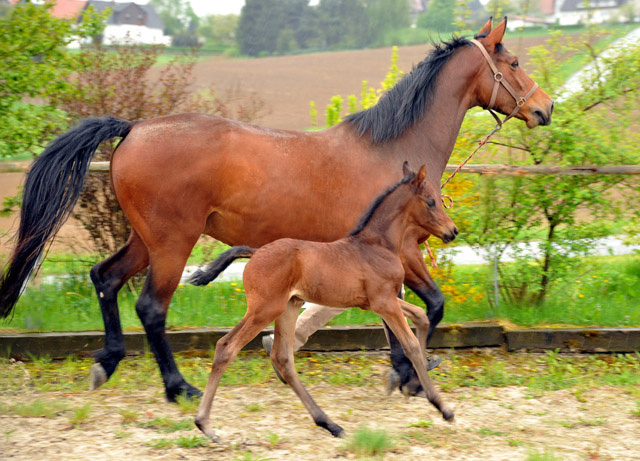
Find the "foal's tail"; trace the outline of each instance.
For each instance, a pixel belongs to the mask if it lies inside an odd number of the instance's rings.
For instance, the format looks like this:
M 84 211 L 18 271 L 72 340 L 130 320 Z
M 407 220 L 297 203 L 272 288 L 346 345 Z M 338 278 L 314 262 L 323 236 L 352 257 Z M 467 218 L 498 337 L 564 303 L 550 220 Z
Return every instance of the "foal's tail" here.
M 100 143 L 115 137 L 126 137 L 134 123 L 109 116 L 103 118 L 91 118 L 83 120 L 79 125 L 55 139 L 34 162 L 27 176 L 24 188 L 17 242 L 8 266 L 0 278 L 0 318 L 5 318 L 12 312 L 24 286 L 42 254 L 47 241 L 54 236 L 69 216 L 80 195 L 92 159 Z
M 196 272 L 189 278 L 188 283 L 195 285 L 205 285 L 212 281 L 232 263 L 235 259 L 242 258 L 249 258 L 258 250 L 245 246 L 236 246 L 221 254 L 218 258 L 211 263 L 203 270 L 199 270 Z

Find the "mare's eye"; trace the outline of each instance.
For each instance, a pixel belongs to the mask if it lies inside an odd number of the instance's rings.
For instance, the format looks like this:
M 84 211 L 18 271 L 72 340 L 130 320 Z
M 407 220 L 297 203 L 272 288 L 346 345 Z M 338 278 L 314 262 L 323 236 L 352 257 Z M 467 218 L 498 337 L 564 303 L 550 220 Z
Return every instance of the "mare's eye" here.
M 435 200 L 432 198 L 430 198 L 426 200 L 426 203 L 429 208 L 431 208 L 435 207 Z
M 511 62 L 511 66 L 513 69 L 517 69 L 519 66 L 519 62 L 517 60 L 512 63 Z

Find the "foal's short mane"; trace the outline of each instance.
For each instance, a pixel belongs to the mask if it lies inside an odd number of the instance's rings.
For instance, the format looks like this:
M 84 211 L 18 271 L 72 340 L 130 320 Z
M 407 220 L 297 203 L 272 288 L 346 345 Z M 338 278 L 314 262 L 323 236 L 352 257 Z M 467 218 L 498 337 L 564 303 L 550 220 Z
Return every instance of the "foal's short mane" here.
M 359 234 L 367 225 L 375 212 L 385 200 L 390 195 L 400 186 L 409 182 L 415 177 L 415 173 L 410 173 L 397 183 L 390 187 L 375 198 L 365 213 L 360 218 L 356 227 L 349 232 L 348 236 L 354 236 Z
M 383 95 L 375 106 L 348 116 L 344 121 L 354 127 L 359 136 L 363 136 L 368 132 L 373 143 L 381 143 L 392 139 L 400 135 L 423 115 L 426 107 L 430 104 L 434 94 L 438 75 L 445 64 L 458 48 L 472 44 L 467 38 L 454 36 L 450 41 L 434 44 L 434 48 L 425 59 L 418 64 L 410 73 L 402 78 L 393 88 Z

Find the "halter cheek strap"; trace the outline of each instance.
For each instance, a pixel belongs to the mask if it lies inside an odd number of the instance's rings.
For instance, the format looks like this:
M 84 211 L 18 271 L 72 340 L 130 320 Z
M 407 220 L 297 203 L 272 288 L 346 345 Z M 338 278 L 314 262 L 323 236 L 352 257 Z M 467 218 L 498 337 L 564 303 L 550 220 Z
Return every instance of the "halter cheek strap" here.
M 489 111 L 497 123 L 496 127 L 487 135 L 481 140 L 476 148 L 454 171 L 445 181 L 441 186 L 442 190 L 464 166 L 482 146 L 484 146 L 495 133 L 500 130 L 502 126 L 506 121 L 515 116 L 522 107 L 538 88 L 538 84 L 535 82 L 529 91 L 523 96 L 518 96 L 513 87 L 505 80 L 503 75 L 498 69 L 483 45 L 478 41 L 474 39 L 469 40 L 476 45 L 483 55 L 488 63 L 494 76 L 494 85 L 490 101 L 488 105 L 485 109 Z M 501 85 L 509 92 L 516 102 L 516 105 L 512 112 L 502 121 L 493 110 L 497 95 L 500 85 Z M 450 196 L 442 194 L 442 201 L 444 208 L 448 209 L 453 206 L 453 201 Z M 425 240 L 425 245 L 432 262 L 432 267 L 437 268 L 436 260 L 429 246 L 428 241 Z
M 517 93 L 511 85 L 504 79 L 504 75 L 500 72 L 484 47 L 478 40 L 472 39 L 470 41 L 477 46 L 489 65 L 494 77 L 494 84 L 490 101 L 488 105 L 484 108 L 489 111 L 496 120 L 499 126 L 517 114 L 520 109 L 538 88 L 538 84 L 535 82 L 529 91 L 523 96 L 518 96 Z M 516 106 L 513 110 L 504 120 L 500 120 L 498 116 L 493 110 L 497 95 L 500 84 L 509 92 L 516 102 Z

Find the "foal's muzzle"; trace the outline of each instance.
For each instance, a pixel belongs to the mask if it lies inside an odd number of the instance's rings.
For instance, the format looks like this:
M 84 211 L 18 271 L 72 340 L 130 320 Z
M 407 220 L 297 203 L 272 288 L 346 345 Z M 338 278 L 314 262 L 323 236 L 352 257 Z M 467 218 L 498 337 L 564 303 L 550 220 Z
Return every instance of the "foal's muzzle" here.
M 449 232 L 443 234 L 442 239 L 443 243 L 448 243 L 454 240 L 456 240 L 455 239 L 459 232 L 456 226 L 454 226 L 452 230 Z

